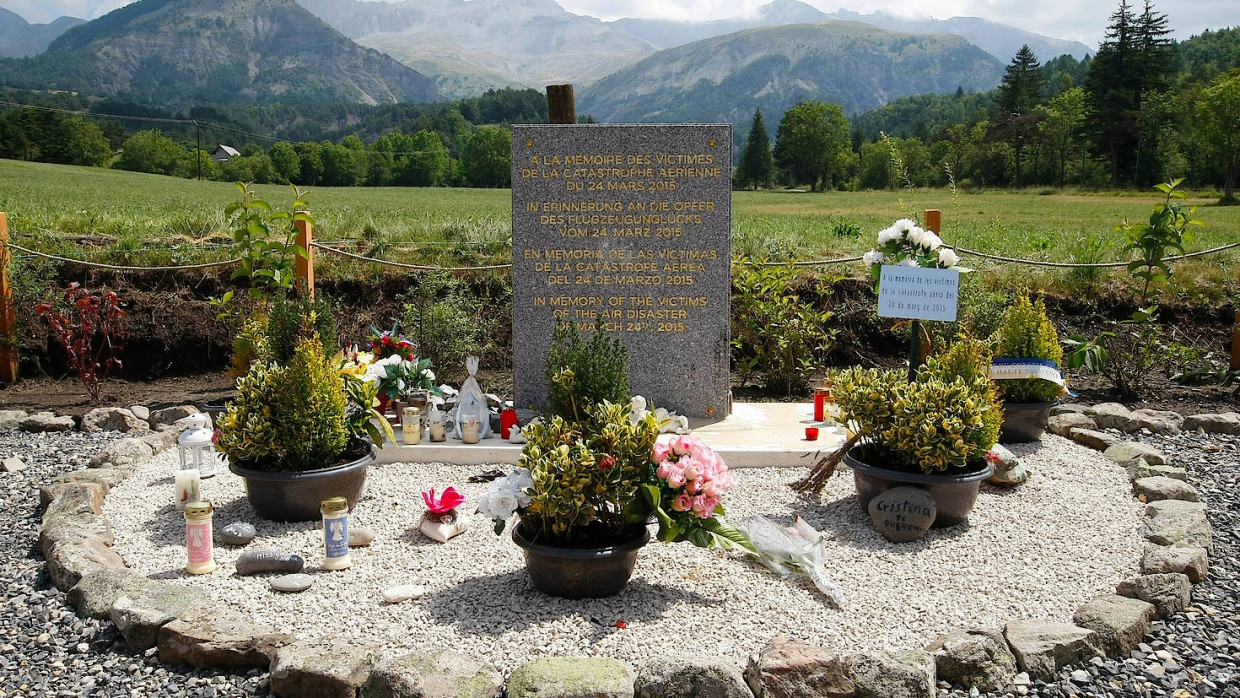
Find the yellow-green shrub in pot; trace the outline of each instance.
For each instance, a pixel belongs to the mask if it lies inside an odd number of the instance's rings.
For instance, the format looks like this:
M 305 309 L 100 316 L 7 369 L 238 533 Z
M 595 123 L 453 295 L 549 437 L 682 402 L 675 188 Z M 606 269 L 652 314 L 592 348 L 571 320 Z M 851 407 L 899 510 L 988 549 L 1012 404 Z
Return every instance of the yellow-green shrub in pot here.
M 1057 374 L 1063 358 L 1062 349 L 1057 332 L 1047 315 L 1041 297 L 1032 303 L 1025 296 L 1018 296 L 1005 311 L 999 327 L 990 340 L 993 355 L 998 363 L 1011 362 L 1027 368 Z M 1003 443 L 1019 443 L 1039 440 L 1046 427 L 1050 410 L 1064 391 L 1063 383 L 1039 377 L 1023 377 L 995 381 L 1004 406 L 1005 415 L 998 440 Z
M 891 487 L 911 485 L 929 489 L 938 507 L 934 526 L 949 526 L 963 521 L 973 507 L 980 483 L 994 471 L 985 457 L 996 441 L 1002 412 L 993 383 L 988 378 L 989 357 L 984 344 L 974 339 L 961 339 L 942 355 L 930 358 L 918 371 L 915 380 L 907 382 L 904 371 L 854 368 L 834 373 L 835 395 L 844 419 L 856 435 L 843 459 L 853 470 L 859 503 L 864 511 L 873 497 Z

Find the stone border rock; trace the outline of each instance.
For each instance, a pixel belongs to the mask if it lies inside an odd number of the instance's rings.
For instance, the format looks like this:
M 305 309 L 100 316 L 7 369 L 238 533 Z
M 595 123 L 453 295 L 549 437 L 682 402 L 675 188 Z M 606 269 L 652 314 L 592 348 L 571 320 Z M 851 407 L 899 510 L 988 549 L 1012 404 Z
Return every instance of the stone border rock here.
M 1186 473 L 1148 445 L 1121 441 L 1101 429 L 1174 434 L 1185 428 L 1206 432 L 1240 434 L 1240 414 L 1181 416 L 1171 411 L 1129 410 L 1114 402 L 1090 408 L 1068 404 L 1052 410 L 1049 430 L 1098 451 L 1127 469 L 1137 497 L 1146 503 L 1145 546 L 1138 576 L 1118 583 L 1115 594 L 1100 595 L 1079 607 L 1072 624 L 1026 620 L 1010 621 L 1001 629 L 966 629 L 943 634 L 925 647 L 903 652 L 857 653 L 847 656 L 784 637 L 774 637 L 742 673 L 725 658 L 697 656 L 656 658 L 636 671 L 614 659 L 544 657 L 516 668 L 506 683 L 508 698 L 654 698 L 676 696 L 743 698 L 789 695 L 870 698 L 934 698 L 938 680 L 985 692 L 1012 686 L 1023 696 L 1031 680 L 1051 680 L 1061 667 L 1097 656 L 1124 656 L 1147 635 L 1153 618 L 1166 618 L 1190 605 L 1191 585 L 1205 579 L 1213 534 L 1196 490 L 1186 483 Z M 157 648 L 160 660 L 203 668 L 269 668 L 273 695 L 298 697 L 310 685 L 317 696 L 380 698 L 421 694 L 433 685 L 436 696 L 495 698 L 506 688 L 500 673 L 486 662 L 456 652 L 414 653 L 384 660 L 380 647 L 325 638 L 298 639 L 219 609 L 198 606 L 195 594 L 178 585 L 152 580 L 130 571 L 115 550 L 109 522 L 101 515 L 104 497 L 141 463 L 175 446 L 184 418 L 198 409 L 185 406 L 152 413 L 141 408 L 96 410 L 83 417 L 81 429 L 127 429 L 144 435 L 111 442 L 90 462 L 90 468 L 65 474 L 40 490 L 45 512 L 38 541 L 52 580 L 82 617 L 110 617 L 133 650 Z M 2 410 L 0 427 L 44 431 L 73 429 L 73 418 Z

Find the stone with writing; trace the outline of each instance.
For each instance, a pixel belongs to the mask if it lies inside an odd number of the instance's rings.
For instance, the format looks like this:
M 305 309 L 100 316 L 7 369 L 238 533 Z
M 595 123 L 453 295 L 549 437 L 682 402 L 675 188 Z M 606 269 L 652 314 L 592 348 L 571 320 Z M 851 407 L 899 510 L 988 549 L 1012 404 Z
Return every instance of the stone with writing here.
M 524 409 L 546 404 L 545 359 L 557 323 L 568 323 L 589 334 L 600 322 L 603 331 L 629 348 L 630 391 L 646 396 L 652 405 L 707 423 L 727 417 L 730 380 L 731 126 L 727 124 L 593 124 L 589 125 L 514 125 L 512 157 L 514 405 Z
M 933 496 L 926 489 L 904 486 L 887 489 L 873 498 L 868 507 L 871 521 L 887 540 L 898 543 L 915 541 L 923 537 L 935 521 L 937 509 Z
M 297 573 L 304 567 L 304 559 L 299 555 L 270 548 L 255 548 L 242 553 L 235 563 L 236 571 L 239 576 L 277 572 L 286 573 Z
M 257 532 L 254 526 L 247 522 L 239 522 L 229 523 L 220 530 L 219 538 L 219 542 L 224 545 L 235 546 L 242 546 L 247 545 L 256 537 Z

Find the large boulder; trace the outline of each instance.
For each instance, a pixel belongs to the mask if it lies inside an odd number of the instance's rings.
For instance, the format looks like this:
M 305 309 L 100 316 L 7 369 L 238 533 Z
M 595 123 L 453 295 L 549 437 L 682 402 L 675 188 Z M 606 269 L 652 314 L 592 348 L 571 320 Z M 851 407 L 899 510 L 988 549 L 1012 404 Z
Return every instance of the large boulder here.
M 1130 410 L 1120 403 L 1101 403 L 1085 412 L 1092 417 L 1098 428 L 1107 429 L 1115 429 L 1125 432 L 1135 431 L 1140 428 Z
M 1065 437 L 1070 437 L 1073 431 L 1079 429 L 1096 430 L 1097 426 L 1093 420 L 1085 414 L 1074 412 L 1070 412 L 1048 417 L 1047 429 L 1053 433 Z
M 628 666 L 617 660 L 606 658 L 585 658 L 545 657 L 530 661 L 513 671 L 507 682 L 507 698 L 633 698 L 635 678 Z
M 147 461 L 153 456 L 154 451 L 150 445 L 138 438 L 130 437 L 108 443 L 105 447 L 88 462 L 91 468 L 130 468 Z
M 1180 433 L 1184 419 L 1179 413 L 1172 411 L 1145 409 L 1139 409 L 1132 412 L 1138 429 L 1145 429 L 1153 433 L 1165 435 L 1174 435 Z
M 1193 415 L 1186 417 L 1182 426 L 1185 431 L 1201 431 L 1207 433 L 1240 434 L 1240 414 L 1233 412 L 1225 413 L 1210 413 Z
M 123 559 L 100 538 L 92 536 L 83 536 L 78 538 L 61 540 L 51 545 L 50 553 L 46 555 L 47 571 L 54 586 L 58 589 L 66 592 L 79 583 L 84 575 L 100 569 L 121 569 L 125 567 Z
M 192 405 L 183 405 L 161 409 L 151 412 L 149 422 L 151 428 L 158 430 L 162 430 L 170 428 L 174 426 L 176 422 L 192 414 L 197 414 L 201 411 L 196 407 Z
M 635 698 L 753 698 L 753 693 L 745 682 L 743 672 L 727 657 L 711 657 L 671 655 L 658 658 L 640 668 L 635 684 Z
M 361 693 L 366 698 L 496 698 L 504 688 L 503 678 L 495 668 L 476 658 L 459 652 L 445 651 L 438 653 L 415 652 L 386 660 L 373 669 Z
M 1072 440 L 1079 444 L 1095 450 L 1104 452 L 1110 447 L 1122 442 L 1122 439 L 1112 433 L 1099 431 L 1088 429 L 1074 429 L 1071 433 Z
M 1212 545 L 1212 529 L 1206 515 L 1204 504 L 1177 500 L 1162 500 L 1149 503 L 1146 508 L 1147 519 L 1143 531 L 1146 539 L 1156 544 L 1168 546 L 1179 544 L 1201 547 L 1210 550 Z
M 1158 616 L 1154 605 L 1142 600 L 1114 594 L 1097 596 L 1080 607 L 1075 614 L 1073 620 L 1076 625 L 1096 633 L 1095 641 L 1107 656 L 1123 659 L 1128 657 L 1131 650 L 1135 649 L 1149 631 L 1151 622 Z
M 71 514 L 101 514 L 107 488 L 99 484 L 79 481 L 71 483 L 57 483 L 40 488 L 40 501 L 47 507 L 44 515 Z
M 17 410 L 0 410 L 0 432 L 13 430 L 18 428 L 21 424 L 29 415 L 25 411 Z
M 74 419 L 70 416 L 58 416 L 50 412 L 41 412 L 28 416 L 19 422 L 19 428 L 23 431 L 35 433 L 71 431 L 75 428 Z
M 55 545 L 68 542 L 75 542 L 90 538 L 98 539 L 105 547 L 111 547 L 115 541 L 109 521 L 101 514 L 71 514 L 60 512 L 51 512 L 43 517 L 38 542 L 39 549 L 44 558 L 49 558 Z
M 1058 669 L 1069 664 L 1086 661 L 1093 657 L 1101 655 L 1093 631 L 1069 624 L 1031 620 L 1010 621 L 1005 627 L 1004 636 L 1015 657 L 1019 668 L 1035 680 L 1052 681 Z
M 1194 487 L 1181 480 L 1164 476 L 1153 476 L 1133 480 L 1134 489 L 1138 495 L 1144 497 L 1144 501 L 1177 500 L 1196 502 L 1200 501 L 1199 493 Z
M 219 668 L 224 669 L 247 668 L 268 668 L 277 649 L 294 641 L 290 635 L 277 632 L 274 628 L 256 623 L 240 613 L 229 609 L 199 607 L 160 627 L 158 631 L 158 652 L 160 660 L 167 663 L 184 664 L 197 668 Z
M 1149 465 L 1163 465 L 1168 463 L 1167 458 L 1158 450 L 1150 446 L 1136 442 L 1122 442 L 1108 448 L 1104 453 L 1107 458 L 1125 467 L 1136 466 L 1138 459 Z
M 806 644 L 786 637 L 776 636 L 769 641 L 756 659 L 752 659 L 745 672 L 747 683 L 757 698 L 852 698 L 855 694 L 855 686 L 849 675 L 847 664 L 836 654 L 826 648 Z
M 84 574 L 77 583 L 67 593 L 67 601 L 76 608 L 79 616 L 101 619 L 109 619 L 112 607 L 115 601 L 122 596 L 137 597 L 158 582 L 125 568 L 102 568 Z
M 855 687 L 855 698 L 933 698 L 936 694 L 936 674 L 935 661 L 928 652 L 919 649 L 898 653 L 854 653 L 847 661 L 849 672 Z
M 117 598 L 110 611 L 110 617 L 130 648 L 136 651 L 143 651 L 157 646 L 158 634 L 161 627 L 186 614 L 202 602 L 202 592 L 187 587 L 159 582 L 132 596 L 125 595 Z
M 1153 604 L 1159 617 L 1165 619 L 1186 608 L 1191 602 L 1191 582 L 1186 575 L 1179 573 L 1161 573 L 1157 574 L 1146 574 L 1122 581 L 1116 586 L 1116 594 L 1141 600 Z
M 146 421 L 139 418 L 128 409 L 115 407 L 100 407 L 87 412 L 82 418 L 79 428 L 85 432 L 97 432 L 108 431 L 126 433 L 144 432 L 149 431 L 150 427 Z
M 984 692 L 997 691 L 1010 684 L 1016 673 L 1016 661 L 1002 634 L 995 630 L 972 629 L 965 631 L 955 631 L 940 636 L 926 648 L 934 658 L 937 678 L 967 688 L 975 688 Z
M 1203 581 L 1208 571 L 1208 554 L 1206 548 L 1189 545 L 1174 545 L 1170 546 L 1146 543 L 1140 567 L 1141 574 L 1154 575 L 1168 573 L 1184 574 L 1194 584 Z
M 270 692 L 281 698 L 355 698 L 359 689 L 366 684 L 373 669 L 379 662 L 381 651 L 377 644 L 336 637 L 327 637 L 298 641 L 278 649 L 270 666 Z

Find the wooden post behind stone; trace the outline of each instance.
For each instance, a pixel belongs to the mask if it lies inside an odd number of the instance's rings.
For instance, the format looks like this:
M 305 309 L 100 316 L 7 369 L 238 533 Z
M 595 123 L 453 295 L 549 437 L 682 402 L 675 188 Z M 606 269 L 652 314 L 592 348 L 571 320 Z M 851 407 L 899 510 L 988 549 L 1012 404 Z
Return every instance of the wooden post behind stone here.
M 1235 315 L 1234 319 L 1230 366 L 1230 370 L 1240 370 L 1240 310 L 1238 310 Z
M 577 124 L 575 106 L 574 89 L 572 84 L 563 84 L 561 85 L 547 85 L 546 89 L 549 116 L 548 123 L 553 124 Z
M 0 383 L 11 384 L 17 380 L 18 374 L 16 339 L 16 314 L 12 296 L 12 290 L 8 278 L 8 267 L 11 256 L 8 245 L 7 213 L 0 212 Z
M 312 224 L 303 220 L 298 220 L 293 223 L 298 231 L 296 238 L 296 243 L 307 251 L 307 257 L 296 256 L 295 272 L 299 285 L 303 283 L 309 299 L 314 300 L 314 256 Z

